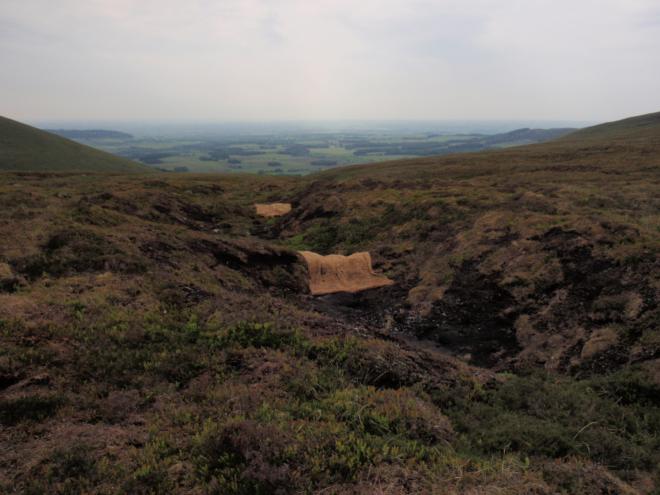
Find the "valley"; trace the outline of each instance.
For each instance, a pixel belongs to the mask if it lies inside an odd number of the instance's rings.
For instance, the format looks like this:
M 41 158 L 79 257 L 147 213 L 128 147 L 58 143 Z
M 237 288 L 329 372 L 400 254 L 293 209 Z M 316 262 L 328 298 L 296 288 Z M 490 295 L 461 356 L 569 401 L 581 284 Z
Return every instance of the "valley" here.
M 161 129 L 154 125 L 135 126 L 135 134 L 103 130 L 81 131 L 60 129 L 53 132 L 84 144 L 152 167 L 160 171 L 205 173 L 222 172 L 240 172 L 270 175 L 304 175 L 340 166 L 387 160 L 507 147 L 546 141 L 566 134 L 574 130 L 570 128 L 538 129 L 521 128 L 509 130 L 515 123 L 426 123 L 396 124 L 392 123 L 364 122 L 315 128 L 292 124 L 249 125 L 227 124 L 222 126 L 182 125 Z M 484 129 L 481 133 L 468 129 Z

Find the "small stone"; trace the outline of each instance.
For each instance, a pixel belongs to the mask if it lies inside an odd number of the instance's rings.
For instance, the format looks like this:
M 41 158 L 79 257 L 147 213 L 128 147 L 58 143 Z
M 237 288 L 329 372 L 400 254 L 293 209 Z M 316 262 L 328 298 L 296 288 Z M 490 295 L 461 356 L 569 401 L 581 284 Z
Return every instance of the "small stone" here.
M 588 341 L 584 345 L 581 354 L 581 359 L 589 359 L 595 355 L 605 351 L 614 345 L 618 342 L 618 335 L 616 329 L 610 327 L 606 327 L 597 330 L 592 333 Z
M 6 263 L 0 263 L 0 280 L 7 279 L 13 279 L 14 275 L 12 270 L 10 266 Z

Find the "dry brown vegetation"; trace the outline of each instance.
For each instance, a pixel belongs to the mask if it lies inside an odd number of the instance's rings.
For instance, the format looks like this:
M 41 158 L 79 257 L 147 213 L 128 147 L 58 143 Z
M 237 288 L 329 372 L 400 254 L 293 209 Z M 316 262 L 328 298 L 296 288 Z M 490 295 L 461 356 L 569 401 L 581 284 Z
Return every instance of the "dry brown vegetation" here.
M 457 494 L 654 493 L 659 487 L 660 417 L 660 337 L 658 332 L 660 133 L 620 141 L 609 129 L 607 140 L 568 141 L 499 152 L 353 167 L 300 179 L 230 176 L 2 174 L 0 182 L 0 493 L 238 493 L 428 493 Z M 315 298 L 308 294 L 308 269 L 295 252 L 308 249 L 325 254 L 370 251 L 377 269 L 396 284 L 364 292 Z M 291 202 L 292 212 L 268 220 L 255 214 L 254 203 Z

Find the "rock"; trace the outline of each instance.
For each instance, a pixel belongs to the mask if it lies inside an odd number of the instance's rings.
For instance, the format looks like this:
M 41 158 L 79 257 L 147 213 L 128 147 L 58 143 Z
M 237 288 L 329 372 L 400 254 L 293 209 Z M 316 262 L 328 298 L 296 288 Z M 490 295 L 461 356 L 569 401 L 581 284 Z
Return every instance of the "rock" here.
M 618 342 L 618 333 L 613 327 L 605 327 L 592 332 L 592 333 L 589 339 L 584 345 L 581 352 L 581 358 L 584 360 L 589 359 L 597 354 L 605 351 L 614 345 Z
M 655 385 L 660 386 L 660 359 L 656 359 L 645 363 L 643 367 L 646 369 L 649 378 Z
M 10 266 L 6 263 L 0 263 L 0 292 L 14 292 L 19 284 L 19 280 L 18 279 L 13 272 Z
M 0 263 L 0 280 L 9 279 L 13 279 L 14 275 L 12 270 L 10 266 L 6 263 Z

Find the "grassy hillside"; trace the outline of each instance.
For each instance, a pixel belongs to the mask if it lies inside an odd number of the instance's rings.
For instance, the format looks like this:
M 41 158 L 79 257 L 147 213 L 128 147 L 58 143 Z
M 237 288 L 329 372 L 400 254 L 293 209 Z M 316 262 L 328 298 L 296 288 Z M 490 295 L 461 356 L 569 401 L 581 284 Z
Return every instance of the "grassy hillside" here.
M 649 139 L 656 140 L 660 139 L 660 112 L 653 113 L 629 118 L 614 122 L 602 124 L 577 131 L 565 137 L 565 140 L 572 140 L 576 141 L 585 140 L 608 140 L 606 141 L 629 139 Z
M 0 171 L 62 172 L 73 171 L 129 173 L 136 172 L 149 172 L 151 169 L 138 163 L 109 154 L 12 120 L 0 116 Z
M 0 186 L 0 493 L 184 493 L 483 494 L 653 494 L 660 488 L 660 264 L 660 144 L 652 134 L 620 142 L 605 139 L 564 141 L 507 150 L 350 167 L 302 178 L 172 175 L 135 176 L 1 174 Z M 353 295 L 343 294 L 312 298 L 307 292 L 305 267 L 293 252 L 299 248 L 324 253 L 371 252 L 375 269 L 393 279 L 397 285 Z M 293 210 L 282 217 L 267 219 L 256 216 L 253 203 L 292 202 Z

